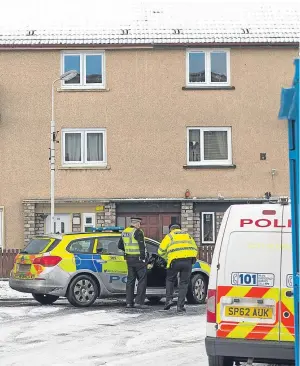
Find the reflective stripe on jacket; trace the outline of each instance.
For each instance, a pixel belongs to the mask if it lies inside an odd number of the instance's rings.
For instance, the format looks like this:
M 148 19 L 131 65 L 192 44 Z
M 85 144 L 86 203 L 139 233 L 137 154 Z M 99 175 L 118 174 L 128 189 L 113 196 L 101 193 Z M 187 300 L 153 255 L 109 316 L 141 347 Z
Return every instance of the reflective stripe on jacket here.
M 167 261 L 167 268 L 169 268 L 172 261 L 176 259 L 191 258 L 196 258 L 198 253 L 198 249 L 197 245 L 192 237 L 188 233 L 184 232 L 179 229 L 175 229 L 165 236 L 165 237 L 161 243 L 158 250 L 158 254 Z
M 135 255 L 140 256 L 140 250 L 138 241 L 136 240 L 134 236 L 136 229 L 131 227 L 127 227 L 122 233 L 122 237 L 124 245 L 125 254 L 130 255 Z

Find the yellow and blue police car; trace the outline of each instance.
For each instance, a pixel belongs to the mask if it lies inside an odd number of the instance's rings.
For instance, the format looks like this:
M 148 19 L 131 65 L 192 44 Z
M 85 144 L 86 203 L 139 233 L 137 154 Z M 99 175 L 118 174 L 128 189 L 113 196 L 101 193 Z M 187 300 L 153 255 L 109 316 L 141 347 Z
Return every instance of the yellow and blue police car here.
M 126 293 L 127 265 L 122 251 L 117 248 L 123 227 L 107 227 L 105 228 L 93 228 L 90 232 L 40 236 L 33 238 L 26 247 L 16 256 L 13 268 L 10 275 L 9 284 L 12 289 L 22 292 L 31 293 L 36 300 L 42 304 L 51 304 L 61 297 L 66 297 L 72 305 L 80 307 L 87 307 L 92 305 L 97 298 L 105 298 L 122 296 Z M 157 303 L 165 296 L 166 264 L 157 254 L 159 243 L 149 238 L 144 238 L 150 258 L 148 264 L 147 297 L 150 302 Z M 187 297 L 188 302 L 196 304 L 204 303 L 206 299 L 210 267 L 208 263 L 199 260 L 194 264 Z

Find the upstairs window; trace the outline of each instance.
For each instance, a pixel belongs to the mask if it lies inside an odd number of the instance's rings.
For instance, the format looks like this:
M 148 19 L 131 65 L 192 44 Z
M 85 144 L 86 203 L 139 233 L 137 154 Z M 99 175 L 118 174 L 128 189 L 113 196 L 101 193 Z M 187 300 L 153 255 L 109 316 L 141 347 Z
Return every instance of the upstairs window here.
M 230 85 L 230 79 L 229 70 L 230 54 L 228 50 L 189 50 L 187 53 L 187 86 L 226 86 Z
M 106 155 L 106 129 L 62 129 L 63 140 L 62 149 L 63 161 L 63 165 L 68 167 L 85 166 L 87 167 L 92 166 L 106 166 L 107 162 Z
M 105 88 L 104 61 L 104 52 L 91 53 L 73 52 L 64 52 L 62 55 L 62 73 L 72 70 L 76 70 L 78 72 L 77 76 L 72 79 L 68 81 L 62 81 L 62 88 L 79 88 Z
M 227 127 L 192 127 L 187 129 L 187 165 L 232 165 L 232 157 L 231 134 L 231 128 Z

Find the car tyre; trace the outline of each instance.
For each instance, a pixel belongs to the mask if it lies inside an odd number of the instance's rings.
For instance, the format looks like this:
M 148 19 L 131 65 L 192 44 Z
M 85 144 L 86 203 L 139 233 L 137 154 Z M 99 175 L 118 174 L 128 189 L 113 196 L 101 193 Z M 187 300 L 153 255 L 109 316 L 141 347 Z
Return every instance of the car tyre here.
M 206 300 L 207 294 L 207 281 L 204 275 L 200 273 L 198 273 L 193 275 L 190 281 L 187 294 L 187 299 L 188 303 L 193 304 L 204 304 Z
M 50 295 L 46 294 L 32 294 L 33 298 L 41 304 L 44 305 L 50 305 L 52 304 L 59 299 L 59 296 Z
M 161 301 L 162 297 L 156 296 L 150 296 L 152 297 L 147 297 L 147 298 L 151 305 L 158 305 Z
M 209 366 L 233 366 L 233 359 L 229 357 L 219 356 L 208 356 L 208 362 Z
M 72 280 L 69 286 L 67 293 L 67 298 L 70 303 L 74 306 L 79 307 L 88 307 L 92 305 L 99 296 L 99 289 L 98 285 L 94 279 L 94 278 L 89 275 L 79 275 Z

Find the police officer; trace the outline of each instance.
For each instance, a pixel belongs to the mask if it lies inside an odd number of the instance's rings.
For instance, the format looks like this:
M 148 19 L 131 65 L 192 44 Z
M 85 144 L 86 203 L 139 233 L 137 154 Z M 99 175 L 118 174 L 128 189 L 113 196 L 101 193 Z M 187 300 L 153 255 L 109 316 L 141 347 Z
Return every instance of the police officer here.
M 162 241 L 158 250 L 158 254 L 167 261 L 166 297 L 166 301 L 164 310 L 169 310 L 173 304 L 172 299 L 173 301 L 174 286 L 178 273 L 180 274 L 179 292 L 177 306 L 177 311 L 181 313 L 186 311 L 184 305 L 193 264 L 195 263 L 198 252 L 197 246 L 193 238 L 187 233 L 181 230 L 180 224 L 171 224 L 169 227 L 169 232 Z
M 131 308 L 135 307 L 142 308 L 148 307 L 144 303 L 146 295 L 147 277 L 146 248 L 143 231 L 140 228 L 142 219 L 136 217 L 131 219 L 131 226 L 126 228 L 123 232 L 117 247 L 125 252 L 125 258 L 127 262 L 128 270 L 128 274 L 126 286 L 126 307 Z M 136 278 L 138 281 L 137 293 L 134 305 L 134 291 Z

